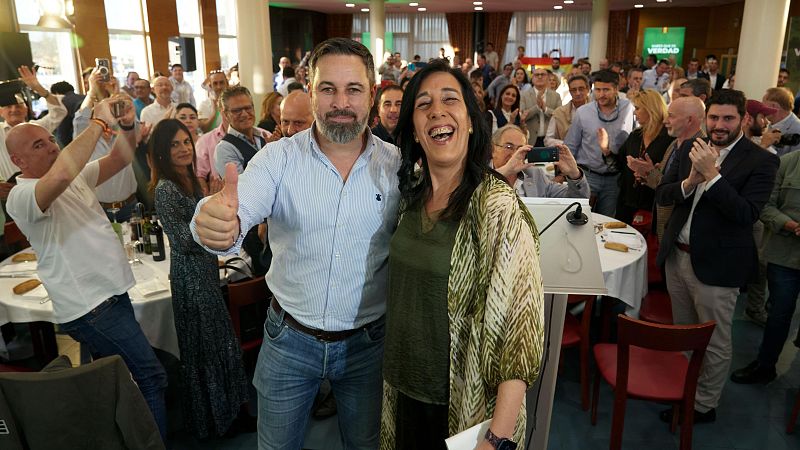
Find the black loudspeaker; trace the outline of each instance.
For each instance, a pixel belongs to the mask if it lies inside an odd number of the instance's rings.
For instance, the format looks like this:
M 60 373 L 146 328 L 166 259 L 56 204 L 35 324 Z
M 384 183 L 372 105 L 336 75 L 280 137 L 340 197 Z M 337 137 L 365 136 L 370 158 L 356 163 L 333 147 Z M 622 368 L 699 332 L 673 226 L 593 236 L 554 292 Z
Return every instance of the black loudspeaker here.
M 196 59 L 194 38 L 178 37 L 170 37 L 169 39 L 170 47 L 170 64 L 179 63 L 181 64 L 185 72 L 192 72 L 196 70 Z
M 0 81 L 10 80 L 19 78 L 18 67 L 25 65 L 32 69 L 33 67 L 33 62 L 29 37 L 27 33 L 0 32 Z

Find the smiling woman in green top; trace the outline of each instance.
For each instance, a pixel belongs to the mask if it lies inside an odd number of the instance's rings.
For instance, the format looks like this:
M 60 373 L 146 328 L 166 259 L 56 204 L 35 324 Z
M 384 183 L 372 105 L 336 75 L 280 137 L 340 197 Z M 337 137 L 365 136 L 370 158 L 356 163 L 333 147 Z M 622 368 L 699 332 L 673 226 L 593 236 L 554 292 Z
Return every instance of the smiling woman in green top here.
M 492 435 L 477 448 L 484 450 L 494 449 L 499 439 L 522 445 L 525 428 L 524 391 L 538 378 L 543 339 L 543 298 L 536 228 L 528 211 L 502 177 L 487 166 L 491 147 L 488 129 L 466 76 L 437 60 L 414 75 L 405 91 L 397 130 L 403 161 L 399 174 L 403 202 L 399 223 L 389 249 L 390 293 L 387 307 L 384 364 L 385 387 L 381 434 L 381 449 L 445 448 L 444 439 L 489 419 Z M 421 159 L 422 169 L 414 174 L 414 163 Z

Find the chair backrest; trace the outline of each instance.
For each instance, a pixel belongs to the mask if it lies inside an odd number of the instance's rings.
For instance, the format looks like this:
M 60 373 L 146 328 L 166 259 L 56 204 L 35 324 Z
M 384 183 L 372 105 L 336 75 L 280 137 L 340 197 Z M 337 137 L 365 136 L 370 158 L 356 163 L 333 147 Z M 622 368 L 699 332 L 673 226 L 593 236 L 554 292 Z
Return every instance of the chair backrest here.
M 629 363 L 630 345 L 648 349 L 669 352 L 692 352 L 687 373 L 687 381 L 684 386 L 684 395 L 693 398 L 702 361 L 708 344 L 716 325 L 714 321 L 693 325 L 668 325 L 652 323 L 631 318 L 623 314 L 618 314 L 618 356 L 617 385 L 627 389 L 627 382 Z
M 13 250 L 21 250 L 30 246 L 30 245 L 26 237 L 19 229 L 15 222 L 11 221 L 4 224 L 4 239 L 7 246 Z
M 228 306 L 234 331 L 242 344 L 252 340 L 263 338 L 263 325 L 271 294 L 263 276 L 251 279 L 228 283 Z

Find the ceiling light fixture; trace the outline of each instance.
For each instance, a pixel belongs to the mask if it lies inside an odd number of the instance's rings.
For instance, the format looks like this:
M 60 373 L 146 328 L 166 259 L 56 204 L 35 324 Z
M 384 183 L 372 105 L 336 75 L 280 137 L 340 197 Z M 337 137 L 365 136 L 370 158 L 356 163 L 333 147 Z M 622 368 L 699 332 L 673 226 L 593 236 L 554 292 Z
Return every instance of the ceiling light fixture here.
M 408 4 L 410 5 L 408 6 L 412 7 L 416 7 L 420 4 L 417 2 L 412 2 Z
M 636 4 L 635 3 L 634 8 L 642 8 L 645 6 L 642 4 Z
M 346 3 L 345 6 L 349 8 L 351 8 L 355 7 L 355 4 L 353 3 Z
M 574 0 L 564 0 L 564 4 L 573 4 L 574 2 Z
M 368 8 L 361 8 L 361 12 L 368 12 L 371 10 Z
M 560 5 L 556 5 L 552 7 L 554 8 L 552 9 L 559 10 L 563 9 L 563 6 Z
M 418 10 L 419 12 L 423 12 L 427 11 L 427 8 L 423 7 L 419 7 Z
M 476 11 L 483 11 L 484 8 L 481 6 L 475 6 L 474 9 Z
M 474 1 L 473 4 L 475 6 L 482 6 L 483 4 L 483 2 L 481 1 Z

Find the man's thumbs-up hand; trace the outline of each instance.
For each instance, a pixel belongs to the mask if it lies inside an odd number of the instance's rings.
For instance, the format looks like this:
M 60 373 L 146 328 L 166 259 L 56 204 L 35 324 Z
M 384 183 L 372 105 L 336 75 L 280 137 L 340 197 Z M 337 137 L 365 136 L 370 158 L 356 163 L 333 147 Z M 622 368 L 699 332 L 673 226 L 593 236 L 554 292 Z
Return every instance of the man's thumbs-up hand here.
M 236 164 L 228 163 L 225 169 L 224 186 L 222 190 L 214 195 L 204 203 L 195 219 L 196 231 L 201 243 L 214 250 L 227 250 L 234 244 L 240 233 L 240 225 L 238 215 L 238 174 Z

